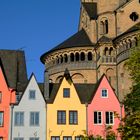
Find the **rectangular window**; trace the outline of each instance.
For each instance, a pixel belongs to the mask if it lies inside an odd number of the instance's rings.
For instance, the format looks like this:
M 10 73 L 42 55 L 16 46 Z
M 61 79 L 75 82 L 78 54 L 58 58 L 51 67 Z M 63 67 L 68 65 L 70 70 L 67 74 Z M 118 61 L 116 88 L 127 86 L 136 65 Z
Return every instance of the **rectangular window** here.
M 82 140 L 82 138 L 78 136 L 74 138 L 76 139 L 74 140 Z
M 15 117 L 14 122 L 15 120 L 15 126 L 23 126 L 24 124 L 24 112 L 15 112 Z
M 70 89 L 68 88 L 64 88 L 63 91 L 63 97 L 65 98 L 69 98 L 70 96 Z
M 66 111 L 57 111 L 57 124 L 66 124 Z
M 78 124 L 78 115 L 77 111 L 69 111 L 69 124 Z
M 32 137 L 28 140 L 39 140 L 39 138 L 33 137 Z
M 112 112 L 106 112 L 106 124 L 111 125 L 114 123 L 114 113 Z
M 39 126 L 39 112 L 30 112 L 30 125 L 33 126 Z
M 101 97 L 106 98 L 108 97 L 108 94 L 107 89 L 103 89 L 102 88 Z
M 102 122 L 102 113 L 98 111 L 95 111 L 94 114 L 94 124 L 101 124 Z
M 4 112 L 0 112 L 0 126 L 1 128 L 4 124 Z
M 0 103 L 2 103 L 2 92 L 0 92 Z
M 58 136 L 53 136 L 52 135 L 51 140 L 60 140 L 60 137 Z
M 37 91 L 33 90 L 30 90 L 29 93 L 29 99 L 34 100 L 35 100 L 35 92 Z
M 72 140 L 72 137 L 70 136 L 65 136 L 64 135 L 63 140 Z
M 14 138 L 14 140 L 24 140 L 24 138 L 23 138 L 17 137 L 19 138 Z

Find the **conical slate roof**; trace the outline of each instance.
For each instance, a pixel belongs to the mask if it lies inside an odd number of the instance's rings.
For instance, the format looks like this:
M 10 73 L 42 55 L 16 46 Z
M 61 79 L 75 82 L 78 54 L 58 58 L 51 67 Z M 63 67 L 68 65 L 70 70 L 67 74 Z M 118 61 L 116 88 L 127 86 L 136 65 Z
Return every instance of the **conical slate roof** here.
M 90 40 L 87 34 L 84 29 L 83 29 L 79 31 L 75 34 L 60 44 L 54 48 L 42 55 L 40 59 L 41 59 L 42 63 L 44 63 L 44 59 L 43 61 L 44 56 L 45 56 L 50 53 L 54 51 L 63 49 L 67 48 L 76 47 L 81 47 L 86 46 L 84 47 L 88 46 L 86 47 L 94 45 L 93 44 Z

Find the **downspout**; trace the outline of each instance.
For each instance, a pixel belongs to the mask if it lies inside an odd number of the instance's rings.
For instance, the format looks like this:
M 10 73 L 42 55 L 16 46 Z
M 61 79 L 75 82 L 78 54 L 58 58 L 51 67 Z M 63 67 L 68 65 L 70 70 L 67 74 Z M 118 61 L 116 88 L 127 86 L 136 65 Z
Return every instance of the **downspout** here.
M 45 108 L 46 112 L 45 110 L 46 115 L 45 113 L 46 119 L 45 117 L 46 121 L 46 127 L 45 125 L 46 131 L 45 129 L 46 133 L 46 140 L 47 140 L 47 133 L 48 135 L 47 126 L 48 125 L 47 122 L 48 122 L 47 119 L 48 118 L 47 115 L 47 102 L 45 102 Z
M 95 48 L 96 58 L 96 82 L 98 81 L 98 77 L 97 64 L 98 59 L 97 61 L 97 59 L 98 55 L 97 57 L 97 52 Z M 95 20 L 96 26 L 96 45 L 97 45 L 98 39 L 98 25 L 97 20 Z M 97 47 L 97 46 L 96 46 L 96 47 Z
M 86 109 L 86 135 L 88 135 L 88 103 L 86 101 L 85 105 Z
M 122 125 L 122 109 L 123 105 L 121 101 L 120 104 L 120 119 Z
M 13 128 L 13 110 L 14 106 L 15 105 L 11 104 L 11 118 L 10 131 L 10 140 L 12 140 Z
M 118 82 L 119 81 L 118 77 L 119 79 L 118 75 L 118 71 L 117 58 L 117 47 L 116 50 L 116 92 L 119 99 L 120 99 L 119 96 Z M 115 35 L 117 38 L 117 11 L 114 11 L 115 19 Z
M 97 63 L 97 52 L 95 48 L 96 58 L 96 83 L 98 80 L 98 76 Z

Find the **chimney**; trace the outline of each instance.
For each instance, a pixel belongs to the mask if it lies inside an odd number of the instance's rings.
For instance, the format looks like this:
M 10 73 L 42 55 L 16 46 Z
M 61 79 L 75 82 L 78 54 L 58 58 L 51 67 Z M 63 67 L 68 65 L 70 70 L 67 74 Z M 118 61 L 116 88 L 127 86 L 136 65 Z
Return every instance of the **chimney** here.
M 49 98 L 49 73 L 46 69 L 44 72 L 44 96 L 47 101 Z

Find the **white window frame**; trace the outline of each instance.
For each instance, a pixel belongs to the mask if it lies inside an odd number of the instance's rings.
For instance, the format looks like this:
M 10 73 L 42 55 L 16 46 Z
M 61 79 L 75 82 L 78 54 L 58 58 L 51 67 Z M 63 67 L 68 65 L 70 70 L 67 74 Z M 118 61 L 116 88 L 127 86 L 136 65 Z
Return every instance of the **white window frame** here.
M 114 125 L 114 113 L 113 111 L 106 111 L 105 114 L 105 121 L 106 125 Z M 109 124 L 106 123 L 106 112 L 109 112 Z M 112 113 L 113 114 L 112 118 L 113 116 L 113 123 L 110 123 L 110 119 L 111 121 L 110 116 L 111 116 L 110 113 Z
M 101 98 L 108 98 L 108 89 L 104 88 L 102 88 L 101 91 Z M 107 91 L 107 96 L 103 96 L 102 91 L 105 90 Z
M 96 125 L 102 125 L 103 119 L 102 113 L 103 115 L 102 111 L 94 111 L 93 111 L 93 124 Z M 97 123 L 94 123 L 94 112 L 97 112 Z M 99 116 L 98 113 L 100 112 L 101 114 L 101 123 L 99 123 L 99 121 L 98 116 Z

